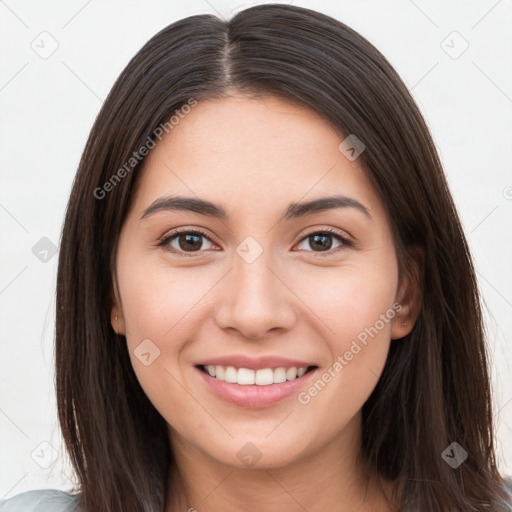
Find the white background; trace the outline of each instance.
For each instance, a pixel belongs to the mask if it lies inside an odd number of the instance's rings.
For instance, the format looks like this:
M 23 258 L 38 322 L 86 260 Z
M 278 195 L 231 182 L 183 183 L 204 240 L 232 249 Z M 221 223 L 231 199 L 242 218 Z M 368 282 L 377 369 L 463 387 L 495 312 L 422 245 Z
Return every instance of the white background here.
M 0 316 L 1 336 L 0 373 L 0 500 L 27 490 L 47 487 L 68 490 L 70 471 L 57 422 L 53 380 L 53 343 L 57 255 L 43 263 L 32 252 L 32 247 L 45 236 L 58 246 L 62 221 L 73 178 L 92 123 L 116 77 L 142 45 L 160 29 L 178 19 L 198 13 L 217 13 L 228 18 L 232 11 L 260 3 L 217 0 L 191 0 L 187 2 L 99 0 L 46 1 L 0 0 L 0 172 Z M 298 0 L 293 4 L 316 9 L 343 21 L 369 39 L 394 65 L 417 101 L 433 134 L 472 250 L 486 307 L 495 400 L 499 464 L 502 472 L 512 475 L 512 379 L 510 370 L 512 322 L 512 177 L 511 173 L 512 151 L 512 0 L 453 1 L 395 0 L 302 2 Z M 31 48 L 46 37 L 45 48 L 51 48 L 50 36 L 38 36 L 45 30 L 59 43 L 56 51 L 45 60 Z M 52 461 L 56 454 L 56 463 L 47 470 L 39 466 Z M 464 48 L 464 39 L 470 47 L 457 58 L 451 58 Z

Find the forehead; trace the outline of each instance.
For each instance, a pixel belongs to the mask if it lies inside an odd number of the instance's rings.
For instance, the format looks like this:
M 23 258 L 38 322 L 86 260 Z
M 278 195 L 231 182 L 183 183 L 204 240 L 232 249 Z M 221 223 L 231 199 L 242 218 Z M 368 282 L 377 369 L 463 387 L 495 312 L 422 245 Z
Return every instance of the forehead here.
M 265 160 L 255 162 L 253 167 L 246 161 L 248 157 L 266 155 L 270 162 L 274 164 L 276 173 L 285 166 L 287 160 L 298 159 L 303 155 L 319 154 L 326 151 L 332 143 L 337 148 L 340 136 L 332 125 L 328 123 L 312 110 L 273 96 L 267 96 L 257 99 L 240 96 L 235 96 L 228 99 L 202 101 L 182 118 L 178 124 L 159 146 L 162 151 L 154 152 L 153 158 L 168 150 L 183 146 L 192 151 L 188 158 L 200 158 L 208 155 L 228 159 L 233 162 L 244 161 L 244 168 L 261 167 Z M 286 156 L 286 161 L 282 161 L 276 167 L 274 158 Z
M 227 99 L 200 102 L 186 114 L 146 157 L 138 182 L 136 202 L 139 211 L 156 198 L 168 193 L 184 193 L 222 202 L 237 208 L 243 206 L 259 210 L 277 207 L 292 200 L 309 199 L 333 193 L 355 196 L 374 210 L 379 201 L 359 163 L 347 159 L 338 148 L 344 137 L 333 125 L 309 108 L 272 96 L 255 99 L 242 96 L 235 96 Z

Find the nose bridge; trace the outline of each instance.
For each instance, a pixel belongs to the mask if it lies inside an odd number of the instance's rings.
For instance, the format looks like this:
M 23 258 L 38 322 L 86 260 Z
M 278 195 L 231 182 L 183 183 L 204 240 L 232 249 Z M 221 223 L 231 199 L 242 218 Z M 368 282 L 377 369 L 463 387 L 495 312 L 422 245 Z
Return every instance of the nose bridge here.
M 252 303 L 255 299 L 258 303 L 262 299 L 269 295 L 276 295 L 269 292 L 276 287 L 275 284 L 276 279 L 274 275 L 270 270 L 273 266 L 272 257 L 269 251 L 265 251 L 253 261 L 248 261 L 241 257 L 236 257 L 234 264 L 234 283 L 237 293 L 239 303 L 241 298 L 245 297 Z
M 218 312 L 217 321 L 221 328 L 235 328 L 241 332 L 248 338 L 258 338 L 264 336 L 265 332 L 278 327 L 289 328 L 294 320 L 293 306 L 290 302 L 291 295 L 280 279 L 275 274 L 280 275 L 279 266 L 270 250 L 263 250 L 263 247 L 258 248 L 252 239 L 240 244 L 233 260 L 233 269 L 223 295 L 221 307 Z

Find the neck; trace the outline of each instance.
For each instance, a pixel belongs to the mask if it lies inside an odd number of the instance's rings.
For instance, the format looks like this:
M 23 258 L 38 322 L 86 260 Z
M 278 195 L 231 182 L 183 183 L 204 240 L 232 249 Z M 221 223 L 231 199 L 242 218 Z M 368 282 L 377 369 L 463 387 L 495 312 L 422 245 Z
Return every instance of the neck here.
M 289 464 L 282 466 L 243 468 L 222 464 L 197 449 L 175 431 L 171 432 L 171 442 L 176 462 L 170 472 L 166 512 L 204 510 L 215 512 L 238 512 L 242 510 L 249 512 L 281 512 L 285 510 L 305 510 L 312 512 L 331 510 L 338 512 L 385 512 L 397 510 L 392 506 L 392 482 L 365 470 L 359 457 L 361 424 L 358 414 L 332 442 Z

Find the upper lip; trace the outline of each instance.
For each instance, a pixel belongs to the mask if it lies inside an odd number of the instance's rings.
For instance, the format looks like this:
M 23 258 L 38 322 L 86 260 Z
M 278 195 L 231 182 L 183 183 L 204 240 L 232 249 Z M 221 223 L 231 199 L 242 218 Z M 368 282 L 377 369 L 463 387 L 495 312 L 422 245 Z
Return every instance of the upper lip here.
M 285 358 L 277 356 L 264 356 L 256 358 L 240 355 L 232 355 L 228 356 L 222 356 L 206 359 L 196 364 L 199 366 L 204 365 L 206 366 L 211 365 L 232 366 L 236 368 L 244 368 L 256 370 L 267 368 L 274 368 L 283 367 L 287 368 L 294 367 L 298 368 L 303 367 L 316 366 L 311 363 L 294 359 Z

